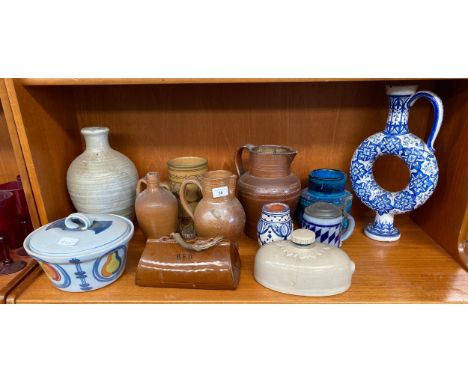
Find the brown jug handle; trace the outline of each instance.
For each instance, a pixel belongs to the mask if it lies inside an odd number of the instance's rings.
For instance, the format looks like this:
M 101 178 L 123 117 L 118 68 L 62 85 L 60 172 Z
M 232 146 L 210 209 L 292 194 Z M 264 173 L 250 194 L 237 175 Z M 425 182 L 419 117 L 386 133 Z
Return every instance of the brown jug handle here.
M 142 178 L 137 182 L 136 191 L 136 193 L 137 195 L 141 193 L 142 192 L 141 187 L 142 189 L 142 184 L 144 183 L 146 187 L 148 186 L 145 178 L 146 177 Z M 160 181 L 159 186 L 170 191 L 170 187 L 168 183 L 166 182 L 161 182 Z
M 171 191 L 168 182 L 164 181 L 162 182 L 160 182 L 160 187 L 161 187 L 169 191 Z
M 243 150 L 247 148 L 248 149 L 250 150 L 255 146 L 251 144 L 246 144 L 241 146 L 237 149 L 235 160 L 235 163 L 238 176 L 240 177 L 245 171 L 243 166 L 242 157 Z
M 145 178 L 141 178 L 137 183 L 136 189 L 136 193 L 137 195 L 141 193 L 142 192 L 141 188 L 143 182 L 147 188 L 147 182 Z
M 200 183 L 197 179 L 186 179 L 182 184 L 179 191 L 179 196 L 181 204 L 184 209 L 190 217 L 194 220 L 194 214 L 186 200 L 185 193 L 186 186 L 189 184 L 195 184 L 202 192 L 203 194 L 203 189 Z

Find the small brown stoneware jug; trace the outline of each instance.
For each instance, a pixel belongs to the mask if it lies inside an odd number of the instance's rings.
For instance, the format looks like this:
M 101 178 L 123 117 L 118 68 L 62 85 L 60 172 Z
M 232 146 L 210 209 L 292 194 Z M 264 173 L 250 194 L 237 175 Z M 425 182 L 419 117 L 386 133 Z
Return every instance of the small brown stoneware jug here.
M 194 220 L 195 230 L 198 236 L 207 237 L 220 236 L 233 241 L 237 240 L 241 235 L 245 225 L 245 214 L 242 205 L 235 196 L 236 184 L 237 176 L 228 171 L 222 170 L 210 171 L 203 174 L 201 183 L 194 179 L 188 179 L 183 182 L 180 191 L 180 200 L 182 205 L 185 210 Z M 190 184 L 195 184 L 202 190 L 203 197 L 193 213 L 185 197 L 185 189 Z
M 169 187 L 165 182 L 160 182 L 160 177 L 158 172 L 148 172 L 145 177 L 139 180 L 137 184 L 136 191 L 137 195 L 135 205 L 135 209 L 138 222 L 144 233 L 147 238 L 157 238 L 176 232 L 178 224 L 178 205 L 176 197 L 170 192 Z M 146 189 L 142 190 L 142 184 L 146 184 Z
M 260 218 L 262 210 L 262 206 L 269 203 L 284 203 L 288 205 L 292 216 L 294 215 L 299 199 L 301 191 L 301 183 L 299 178 L 290 171 L 291 164 L 298 151 L 286 146 L 268 145 L 255 146 L 251 144 L 247 144 L 238 148 L 235 159 L 236 168 L 239 175 L 239 198 L 244 208 L 246 215 L 246 234 L 253 239 L 257 240 L 257 224 Z M 249 171 L 245 172 L 242 163 L 242 154 L 244 149 L 247 149 L 249 153 Z

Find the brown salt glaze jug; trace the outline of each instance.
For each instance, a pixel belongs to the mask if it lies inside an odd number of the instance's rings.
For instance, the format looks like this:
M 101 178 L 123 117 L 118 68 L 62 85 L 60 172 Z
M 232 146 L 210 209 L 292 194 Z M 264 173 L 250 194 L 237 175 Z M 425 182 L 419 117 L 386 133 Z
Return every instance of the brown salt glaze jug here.
M 182 206 L 194 221 L 196 235 L 204 237 L 222 236 L 226 239 L 235 241 L 240 237 L 245 225 L 245 214 L 242 205 L 235 196 L 237 176 L 226 170 L 207 171 L 202 176 L 201 183 L 195 179 L 187 179 L 182 184 L 179 195 Z M 201 189 L 203 196 L 193 213 L 185 197 L 185 188 L 191 184 L 195 184 Z
M 291 164 L 298 151 L 286 146 L 270 145 L 263 145 L 255 146 L 251 144 L 247 144 L 238 148 L 235 159 L 236 168 L 239 175 L 239 199 L 243 206 L 246 214 L 246 234 L 253 239 L 257 240 L 257 224 L 260 218 L 263 205 L 276 202 L 287 204 L 290 208 L 291 216 L 293 216 L 297 206 L 301 192 L 301 183 L 299 178 L 290 171 Z M 249 171 L 245 172 L 242 163 L 242 154 L 244 149 L 247 149 L 249 153 Z
M 144 233 L 147 238 L 158 238 L 176 232 L 178 224 L 178 203 L 176 197 L 170 192 L 169 187 L 165 182 L 160 182 L 160 177 L 158 172 L 148 172 L 145 177 L 138 181 L 136 191 L 137 195 L 135 205 L 135 209 L 138 222 Z M 146 189 L 142 190 L 142 184 L 146 184 Z

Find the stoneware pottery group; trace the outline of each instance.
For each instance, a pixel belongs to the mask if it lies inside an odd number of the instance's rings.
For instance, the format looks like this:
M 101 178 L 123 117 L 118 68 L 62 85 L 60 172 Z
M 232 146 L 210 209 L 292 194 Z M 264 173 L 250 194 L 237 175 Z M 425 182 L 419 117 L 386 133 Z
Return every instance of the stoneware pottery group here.
M 258 242 L 260 246 L 274 241 L 290 239 L 293 229 L 293 223 L 291 218 L 289 206 L 283 203 L 270 203 L 263 206 L 260 220 L 258 221 L 257 230 Z
M 78 212 L 94 214 L 115 214 L 132 219 L 134 215 L 135 189 L 138 178 L 137 170 L 133 162 L 124 155 L 111 148 L 108 139 L 109 129 L 105 127 L 89 127 L 81 129 L 86 145 L 86 150 L 72 162 L 67 173 L 67 185 L 69 194 L 74 206 Z
M 293 230 L 291 240 L 273 242 L 260 247 L 255 257 L 254 270 L 254 276 L 257 282 L 269 289 L 288 294 L 307 296 L 328 296 L 342 293 L 349 289 L 355 268 L 354 264 L 349 258 L 345 252 L 338 248 L 324 244 L 315 242 L 315 236 L 313 232 L 306 229 Z
M 362 142 L 354 153 L 351 163 L 350 176 L 353 189 L 362 202 L 376 212 L 375 221 L 365 228 L 365 233 L 369 238 L 380 241 L 394 241 L 400 239 L 400 230 L 394 226 L 394 215 L 411 211 L 424 204 L 433 193 L 437 183 L 439 171 L 437 161 L 434 152 L 434 143 L 440 129 L 443 118 L 443 107 L 440 98 L 428 91 L 422 91 L 416 92 L 416 86 L 387 86 L 387 93 L 389 100 L 389 112 L 385 130 L 369 137 Z M 392 192 L 385 190 L 377 184 L 373 175 L 372 169 L 376 159 L 384 155 L 393 155 L 403 159 L 410 171 L 410 178 L 409 183 L 402 191 Z M 427 144 L 421 139 L 409 132 L 408 119 L 410 107 L 420 98 L 427 98 L 431 103 L 435 114 L 434 121 Z
M 305 209 L 302 221 L 302 228 L 308 229 L 315 232 L 315 241 L 337 247 L 341 247 L 343 241 L 350 237 L 354 229 L 355 225 L 354 218 L 348 215 L 345 211 L 333 204 L 325 202 L 316 202 Z M 346 229 L 343 224 L 345 217 L 347 217 L 348 224 Z
M 148 287 L 219 289 L 236 289 L 240 278 L 239 240 L 244 232 L 259 245 L 254 264 L 254 277 L 259 284 L 277 292 L 305 296 L 329 296 L 344 292 L 350 287 L 355 266 L 340 246 L 353 232 L 356 220 L 350 215 L 353 195 L 346 188 L 347 174 L 339 169 L 320 168 L 309 172 L 307 188 L 302 189 L 300 179 L 290 170 L 297 151 L 289 146 L 243 144 L 235 151 L 234 162 L 238 176 L 227 170 L 208 171 L 208 159 L 194 156 L 175 157 L 167 162 L 168 183 L 161 181 L 160 172 L 150 171 L 140 180 L 135 166 L 129 158 L 111 148 L 108 141 L 109 129 L 105 127 L 85 127 L 81 131 L 87 147 L 71 164 L 67 173 L 68 191 L 77 212 L 42 227 L 29 234 L 24 241 L 24 250 L 39 263 L 54 286 L 64 291 L 81 292 L 99 289 L 117 280 L 125 270 L 128 245 L 134 231 L 132 220 L 134 213 L 147 240 L 136 273 L 136 285 Z M 429 91 L 416 91 L 416 86 L 388 86 L 389 111 L 385 129 L 367 138 L 359 145 L 351 159 L 350 174 L 351 185 L 358 198 L 376 213 L 375 221 L 364 229 L 369 238 L 382 241 L 399 240 L 400 232 L 393 224 L 395 215 L 411 211 L 426 202 L 436 187 L 439 172 L 433 146 L 442 124 L 443 108 L 441 100 Z M 378 158 L 385 155 L 397 156 L 405 162 L 410 172 L 409 184 L 399 192 L 386 191 L 376 183 L 373 173 L 373 165 Z M 427 143 L 409 132 L 408 119 L 410 108 L 420 97 L 431 101 L 435 116 Z M 0 244 L 5 244 L 8 217 L 13 214 L 13 193 L 23 188 L 16 184 L 14 189 L 0 192 L 2 206 Z M 22 192 L 21 207 L 16 213 L 18 221 L 26 222 L 27 206 Z M 301 229 L 294 230 L 295 210 Z M 243 154 L 249 167 L 244 171 Z
M 226 170 L 208 171 L 202 175 L 201 183 L 195 179 L 188 179 L 184 181 L 180 189 L 180 200 L 186 212 L 194 220 L 196 235 L 203 237 L 212 237 L 220 235 L 227 239 L 236 241 L 240 236 L 244 229 L 246 218 L 243 207 L 235 195 L 237 176 Z M 193 212 L 185 195 L 186 190 L 189 185 L 193 185 L 197 187 L 201 190 L 203 197 Z
M 105 214 L 91 214 L 73 213 L 67 217 L 48 224 L 34 231 L 25 239 L 24 248 L 30 256 L 36 259 L 54 286 L 62 290 L 70 292 L 85 292 L 105 287 L 119 278 L 122 274 L 125 268 L 128 244 L 133 235 L 134 229 L 132 222 L 128 219 L 117 215 Z
M 352 194 L 347 190 L 345 188 L 347 177 L 346 173 L 342 171 L 334 169 L 317 169 L 310 172 L 308 178 L 308 187 L 302 191 L 298 208 L 298 214 L 297 214 L 299 222 L 302 222 L 302 218 L 305 208 L 316 202 L 326 202 L 334 204 L 343 209 L 349 215 L 351 214 L 352 200 Z M 346 216 L 343 221 L 343 228 L 346 229 L 348 225 L 348 220 Z
M 177 231 L 178 223 L 178 205 L 176 197 L 170 192 L 169 187 L 166 183 L 160 181 L 160 176 L 158 172 L 148 172 L 145 177 L 139 180 L 137 184 L 136 195 L 135 210 L 139 225 L 147 238 L 158 238 L 172 233 Z M 143 185 L 147 185 L 145 189 L 141 189 Z
M 257 225 L 261 215 L 263 205 L 275 202 L 285 203 L 289 206 L 291 215 L 295 214 L 301 191 L 301 183 L 299 178 L 291 172 L 291 164 L 298 152 L 286 146 L 267 145 L 255 146 L 250 144 L 246 144 L 238 148 L 235 158 L 236 169 L 240 178 L 238 183 L 239 193 L 239 199 L 244 207 L 246 215 L 246 234 L 253 239 L 257 239 Z M 245 173 L 242 161 L 242 152 L 246 149 L 249 155 L 248 161 L 249 165 L 249 170 Z

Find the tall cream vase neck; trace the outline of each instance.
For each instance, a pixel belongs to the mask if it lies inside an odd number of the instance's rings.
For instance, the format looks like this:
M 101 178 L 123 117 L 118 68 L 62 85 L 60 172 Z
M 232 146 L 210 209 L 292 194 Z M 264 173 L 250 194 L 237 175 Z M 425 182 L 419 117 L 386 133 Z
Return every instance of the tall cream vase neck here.
M 109 144 L 108 136 L 109 134 L 109 128 L 105 127 L 88 127 L 81 130 L 83 136 L 86 144 L 86 151 L 103 151 L 107 150 L 111 148 Z

